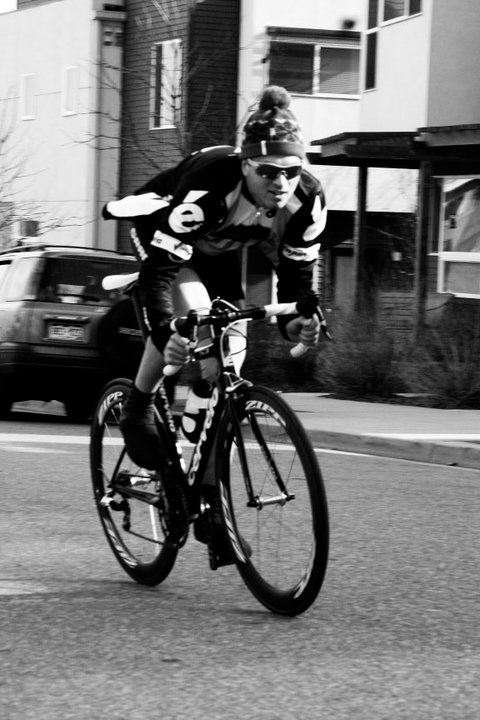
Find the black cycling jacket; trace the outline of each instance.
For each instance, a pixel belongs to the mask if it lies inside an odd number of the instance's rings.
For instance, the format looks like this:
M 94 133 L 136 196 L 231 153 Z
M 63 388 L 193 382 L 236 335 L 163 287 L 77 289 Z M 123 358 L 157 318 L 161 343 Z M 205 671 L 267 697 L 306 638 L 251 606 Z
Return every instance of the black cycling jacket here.
M 218 146 L 194 153 L 176 166 L 157 175 L 132 195 L 108 202 L 103 211 L 104 218 L 127 219 L 133 222 L 136 230 L 132 236 L 138 254 L 143 262 L 141 273 L 142 296 L 152 328 L 152 336 L 157 346 L 163 346 L 168 334 L 156 338 L 156 328 L 166 326 L 173 313 L 171 297 L 172 283 L 181 264 L 189 260 L 194 249 L 206 255 L 217 255 L 240 247 L 256 245 L 271 262 L 278 277 L 278 301 L 283 302 L 296 301 L 305 290 L 311 289 L 313 268 L 320 249 L 320 235 L 325 226 L 327 212 L 324 194 L 320 182 L 307 171 L 302 170 L 296 190 L 285 207 L 277 210 L 267 210 L 256 207 L 248 191 L 242 172 L 239 154 L 232 146 Z M 286 324 L 286 317 L 280 329 Z

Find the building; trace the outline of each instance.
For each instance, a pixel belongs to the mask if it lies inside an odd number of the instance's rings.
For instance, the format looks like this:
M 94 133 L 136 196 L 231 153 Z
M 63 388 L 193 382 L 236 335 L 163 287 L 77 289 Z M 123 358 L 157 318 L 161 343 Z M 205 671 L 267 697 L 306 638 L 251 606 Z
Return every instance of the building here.
M 116 192 L 120 158 L 119 125 L 121 100 L 120 92 L 125 14 L 122 0 L 107 4 L 98 0 L 0 0 L 0 123 L 2 140 L 0 150 L 3 171 L 0 192 L 0 239 L 3 245 L 28 237 L 41 237 L 49 242 L 112 248 L 116 246 L 115 228 L 99 227 L 99 212 L 103 203 Z
M 266 83 L 286 84 L 292 95 L 293 107 L 308 142 L 320 135 L 359 128 L 360 38 L 366 21 L 365 8 L 355 0 L 313 3 L 309 0 L 297 0 L 294 13 L 288 0 L 161 0 L 118 0 L 108 3 L 95 0 L 0 0 L 0 61 L 5 69 L 0 84 L 1 125 L 10 131 L 1 152 L 11 162 L 14 178 L 1 195 L 4 243 L 38 235 L 48 241 L 129 250 L 128 228 L 100 221 L 100 210 L 106 199 L 131 192 L 153 174 L 181 159 L 186 153 L 207 145 L 240 142 L 240 130 Z M 341 216 L 354 210 L 356 176 L 347 169 L 342 177 L 326 168 L 315 169 L 328 188 L 331 216 L 328 227 L 333 236 L 351 237 L 351 219 L 346 225 Z M 245 274 L 259 273 L 262 300 L 270 297 L 274 287 L 252 252 L 249 266 L 245 255 Z M 25 157 L 14 155 L 19 146 Z
M 127 13 L 122 94 L 123 105 L 121 171 L 117 193 L 122 196 L 132 192 L 157 173 L 179 161 L 188 153 L 210 145 L 235 143 L 240 0 L 161 0 L 124 0 Z M 123 249 L 130 248 L 127 224 L 120 224 L 119 246 Z
M 448 312 L 478 311 L 480 294 L 480 78 L 473 70 L 480 59 L 480 15 L 476 0 L 369 0 L 367 29 L 363 37 L 362 88 L 357 133 L 346 128 L 340 134 L 318 137 L 314 144 L 321 150 L 314 160 L 319 164 L 337 168 L 345 167 L 358 168 L 359 175 L 354 250 L 350 265 L 352 297 L 357 303 L 364 303 L 398 327 L 397 317 L 405 329 L 417 337 L 425 324 Z M 378 242 L 371 230 L 368 198 L 370 178 L 379 172 L 415 173 L 417 200 L 415 228 L 402 224 L 391 253 L 378 253 Z M 404 282 L 396 285 L 384 267 L 397 265 Z M 370 262 L 372 254 L 376 256 L 377 264 Z
M 241 142 L 241 129 L 266 84 L 284 84 L 292 94 L 292 108 L 298 118 L 308 143 L 322 132 L 338 132 L 346 127 L 356 131 L 359 121 L 360 63 L 361 30 L 366 24 L 365 8 L 355 0 L 313 3 L 309 0 L 298 0 L 294 13 L 288 0 L 211 0 L 155 3 L 150 0 L 124 0 L 126 15 L 122 94 L 121 167 L 118 190 L 120 196 L 130 193 L 156 173 L 178 161 L 189 152 L 209 145 Z M 337 190 L 328 227 L 332 238 L 352 239 L 352 213 L 355 208 L 356 176 L 347 170 L 342 177 L 335 177 L 323 168 L 312 168 L 327 185 L 335 183 Z M 248 276 L 249 301 L 268 302 L 274 293 L 274 281 L 261 256 L 251 250 L 244 254 L 244 281 Z M 128 223 L 120 223 L 118 243 L 121 250 L 129 249 Z M 318 284 L 323 285 L 324 269 L 319 267 Z
M 359 124 L 360 74 L 361 60 L 361 32 L 366 26 L 366 5 L 356 0 L 323 1 L 299 0 L 294 4 L 285 0 L 242 0 L 241 7 L 237 129 L 241 129 L 265 86 L 273 83 L 288 88 L 292 98 L 292 110 L 298 119 L 308 145 L 322 134 L 338 133 L 343 130 L 357 131 Z M 311 170 L 320 178 L 326 191 L 329 217 L 324 235 L 336 240 L 351 240 L 353 233 L 352 217 L 356 206 L 356 173 L 347 168 L 342 171 L 320 166 L 312 166 Z M 273 297 L 275 285 L 266 271 L 262 257 L 252 250 L 245 259 L 245 270 L 252 302 L 267 302 Z M 324 256 L 318 269 L 317 288 L 322 294 L 326 293 L 326 279 L 330 273 L 328 257 Z M 236 139 L 241 142 L 240 131 Z
M 284 84 L 292 95 L 292 108 L 311 147 L 312 163 L 318 156 L 315 143 L 318 138 L 359 132 L 365 107 L 363 103 L 361 41 L 367 26 L 367 4 L 356 0 L 321 1 L 297 0 L 294 8 L 289 0 L 122 0 L 108 3 L 97 0 L 0 0 L 0 60 L 7 69 L 0 84 L 0 108 L 12 124 L 12 147 L 24 147 L 25 160 L 9 192 L 0 197 L 5 218 L 13 210 L 14 224 L 4 223 L 4 237 L 9 240 L 38 235 L 50 241 L 130 250 L 127 224 L 103 223 L 99 212 L 105 200 L 130 193 L 157 172 L 181 159 L 186 153 L 208 145 L 240 142 L 242 126 L 266 84 Z M 325 236 L 340 246 L 324 258 L 317 277 L 319 289 L 336 303 L 348 301 L 352 296 L 353 248 L 358 171 L 355 166 L 325 163 L 323 146 L 321 162 L 311 166 L 326 188 L 329 217 Z M 369 180 L 369 204 L 378 238 L 398 235 L 405 224 L 411 224 L 416 197 L 409 167 L 396 175 L 371 173 Z M 275 283 L 257 254 L 252 250 L 244 256 L 244 270 L 254 303 L 271 299 Z M 394 248 L 395 258 L 403 252 Z

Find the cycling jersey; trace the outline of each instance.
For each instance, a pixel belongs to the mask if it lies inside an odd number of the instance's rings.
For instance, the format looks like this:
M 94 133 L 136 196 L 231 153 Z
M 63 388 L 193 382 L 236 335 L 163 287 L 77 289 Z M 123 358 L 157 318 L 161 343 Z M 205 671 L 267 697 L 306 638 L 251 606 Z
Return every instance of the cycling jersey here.
M 245 182 L 238 152 L 231 146 L 219 146 L 195 152 L 175 167 L 159 174 L 132 195 L 106 204 L 104 218 L 128 219 L 134 223 L 133 241 L 138 255 L 143 262 L 140 277 L 143 301 L 149 313 L 150 324 L 166 325 L 173 313 L 171 298 L 172 283 L 180 265 L 191 260 L 194 252 L 203 256 L 218 256 L 239 248 L 255 245 L 270 261 L 276 272 L 278 280 L 278 300 L 282 302 L 295 301 L 306 289 L 311 289 L 313 268 L 320 249 L 319 237 L 326 224 L 326 205 L 321 183 L 306 170 L 302 170 L 297 187 L 284 208 L 269 210 L 256 207 Z

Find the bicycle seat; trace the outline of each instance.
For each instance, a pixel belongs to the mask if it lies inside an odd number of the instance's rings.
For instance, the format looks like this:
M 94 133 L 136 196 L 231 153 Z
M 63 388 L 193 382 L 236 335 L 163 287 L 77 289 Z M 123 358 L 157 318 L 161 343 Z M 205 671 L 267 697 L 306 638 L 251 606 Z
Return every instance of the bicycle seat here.
M 109 291 L 114 290 L 120 290 L 125 289 L 137 281 L 140 272 L 134 272 L 134 273 L 111 275 L 104 277 L 102 281 L 102 286 L 105 290 Z

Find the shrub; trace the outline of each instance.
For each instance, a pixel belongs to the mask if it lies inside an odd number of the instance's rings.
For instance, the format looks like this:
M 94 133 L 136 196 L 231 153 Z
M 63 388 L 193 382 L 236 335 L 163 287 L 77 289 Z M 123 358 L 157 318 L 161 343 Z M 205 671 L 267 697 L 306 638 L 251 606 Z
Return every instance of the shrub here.
M 291 344 L 287 343 L 280 334 L 275 324 L 257 323 L 250 323 L 248 329 L 248 351 L 242 374 L 251 381 L 285 392 L 317 392 L 323 390 L 321 367 L 323 344 L 322 342 L 318 350 L 310 350 L 301 358 L 293 359 L 290 354 Z
M 480 408 L 480 331 L 474 326 L 465 326 L 460 323 L 454 329 L 446 325 L 439 329 L 430 331 L 422 344 L 413 354 L 411 359 L 403 365 L 402 376 L 410 392 L 419 394 L 419 403 L 432 407 L 451 408 Z
M 397 369 L 397 352 L 393 336 L 378 325 L 375 320 L 357 313 L 346 316 L 340 314 L 332 324 L 332 333 L 334 340 L 326 349 L 323 359 L 322 368 L 324 382 L 329 391 L 344 398 L 372 400 L 390 398 L 396 393 L 402 392 L 404 388 Z

